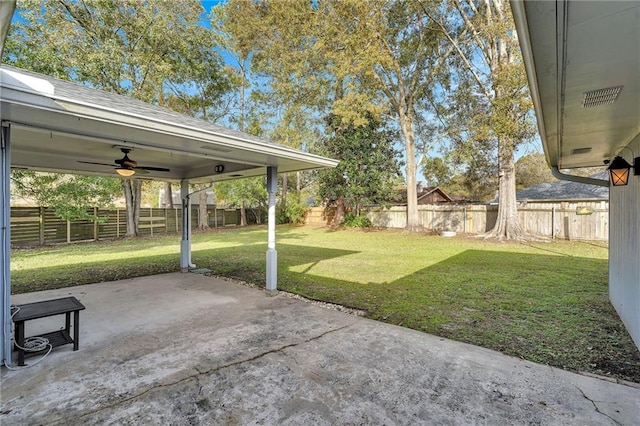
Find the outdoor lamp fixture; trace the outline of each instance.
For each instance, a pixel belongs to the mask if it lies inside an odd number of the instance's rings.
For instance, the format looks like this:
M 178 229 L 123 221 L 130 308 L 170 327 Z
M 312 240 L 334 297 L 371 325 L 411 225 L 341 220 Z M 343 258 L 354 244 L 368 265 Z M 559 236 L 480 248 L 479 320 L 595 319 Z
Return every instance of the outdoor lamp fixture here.
M 613 186 L 624 186 L 628 184 L 629 177 L 631 168 L 634 168 L 634 175 L 640 175 L 640 157 L 636 157 L 634 160 L 634 165 L 629 164 L 625 159 L 620 156 L 616 156 L 612 162 L 608 169 L 610 174 L 611 181 Z
M 127 177 L 133 176 L 135 174 L 135 170 L 129 167 L 118 167 L 120 168 L 116 168 L 116 171 L 120 176 Z

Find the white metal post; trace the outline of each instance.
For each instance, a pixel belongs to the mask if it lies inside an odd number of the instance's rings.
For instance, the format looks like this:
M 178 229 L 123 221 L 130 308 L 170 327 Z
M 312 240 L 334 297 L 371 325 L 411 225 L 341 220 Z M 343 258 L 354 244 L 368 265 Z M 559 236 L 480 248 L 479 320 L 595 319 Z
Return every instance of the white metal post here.
M 278 180 L 277 182 L 277 167 L 267 167 L 267 181 L 268 203 L 268 247 L 266 255 L 266 289 L 269 291 L 277 291 L 277 257 L 275 231 L 276 219 L 276 197 Z
M 182 272 L 188 272 L 191 261 L 191 213 L 189 191 L 189 182 L 184 180 L 181 183 L 182 216 L 181 224 L 182 230 L 180 266 Z
M 1 287 L 0 304 L 0 318 L 2 318 L 2 338 L 0 344 L 0 351 L 2 359 L 1 364 L 11 364 L 11 324 L 10 301 L 11 288 L 10 269 L 10 178 L 11 171 L 10 150 L 10 125 L 2 123 L 0 139 L 1 154 L 0 165 L 0 187 L 1 191 L 0 200 L 0 224 L 1 232 L 0 240 L 1 245 L 0 266 L 0 283 Z

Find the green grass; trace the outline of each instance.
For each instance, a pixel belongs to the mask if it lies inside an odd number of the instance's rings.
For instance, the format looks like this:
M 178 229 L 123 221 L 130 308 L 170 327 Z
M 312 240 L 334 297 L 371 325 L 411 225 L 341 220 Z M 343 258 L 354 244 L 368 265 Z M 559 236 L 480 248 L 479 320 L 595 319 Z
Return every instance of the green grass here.
M 608 300 L 607 248 L 604 243 L 572 242 L 567 241 L 526 244 L 490 242 L 474 238 L 443 238 L 436 236 L 385 231 L 331 230 L 306 227 L 278 227 L 279 288 L 311 298 L 365 310 L 370 318 L 497 350 L 510 355 L 575 371 L 584 371 L 640 382 L 640 355 Z M 17 293 L 132 277 L 179 270 L 179 236 L 133 239 L 12 251 L 12 290 Z M 237 278 L 255 284 L 264 285 L 266 238 L 266 227 L 252 227 L 194 235 L 192 260 L 199 266 L 213 270 L 214 274 Z

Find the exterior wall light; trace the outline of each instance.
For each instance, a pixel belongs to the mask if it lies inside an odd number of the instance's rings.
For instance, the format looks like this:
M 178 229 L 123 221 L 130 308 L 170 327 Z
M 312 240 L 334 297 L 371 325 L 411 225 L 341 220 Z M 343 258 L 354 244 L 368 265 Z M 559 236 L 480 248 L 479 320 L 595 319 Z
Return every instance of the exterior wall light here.
M 612 162 L 608 169 L 610 174 L 611 182 L 613 186 L 624 186 L 628 184 L 629 177 L 631 168 L 634 168 L 634 175 L 640 175 L 640 157 L 636 157 L 634 160 L 634 165 L 629 164 L 625 159 L 620 156 L 616 156 Z
M 609 173 L 611 176 L 611 184 L 614 186 L 624 186 L 629 183 L 629 175 L 631 172 L 632 167 L 634 176 L 640 176 L 640 157 L 635 157 L 633 160 L 633 166 L 626 161 L 623 157 L 619 155 L 614 158 L 609 167 Z M 631 152 L 631 156 L 633 156 L 633 151 L 627 146 L 622 149 L 627 149 Z
M 127 177 L 133 176 L 135 174 L 135 170 L 133 168 L 127 167 L 118 167 L 120 168 L 116 168 L 116 171 L 120 176 Z

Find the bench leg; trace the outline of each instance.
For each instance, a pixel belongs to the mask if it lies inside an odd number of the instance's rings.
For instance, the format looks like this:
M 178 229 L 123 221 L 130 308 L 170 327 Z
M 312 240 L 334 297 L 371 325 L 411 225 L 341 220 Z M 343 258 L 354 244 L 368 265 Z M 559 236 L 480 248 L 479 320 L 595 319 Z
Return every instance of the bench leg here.
M 18 366 L 24 366 L 25 364 L 24 359 L 25 361 L 25 353 L 23 349 L 25 337 L 24 336 L 24 321 L 19 321 L 15 323 L 15 340 L 17 344 L 18 356 Z
M 77 311 L 74 311 L 74 349 L 72 350 L 77 351 L 79 348 L 79 310 L 75 310 Z M 69 316 L 69 313 L 66 314 Z

